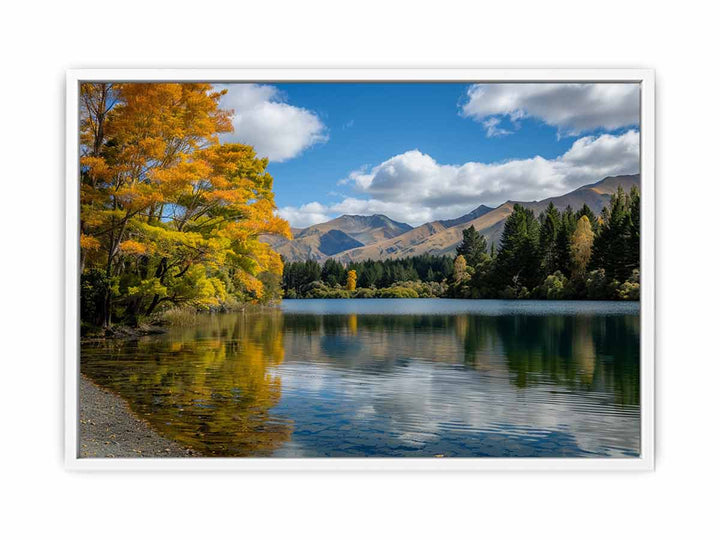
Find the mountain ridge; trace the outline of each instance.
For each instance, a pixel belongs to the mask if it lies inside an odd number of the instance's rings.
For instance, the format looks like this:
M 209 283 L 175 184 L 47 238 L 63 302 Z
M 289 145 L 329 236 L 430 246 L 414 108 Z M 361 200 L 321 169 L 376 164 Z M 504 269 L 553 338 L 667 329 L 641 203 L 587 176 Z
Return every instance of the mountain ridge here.
M 346 214 L 328 221 L 300 229 L 295 228 L 291 229 L 293 236 L 291 240 L 282 237 L 265 235 L 260 239 L 270 245 L 287 260 L 316 260 L 321 261 L 338 253 L 392 238 L 413 229 L 409 224 L 393 220 L 382 214 L 374 214 L 369 216 Z
M 447 228 L 453 227 L 472 220 L 482 216 L 495 209 L 484 205 L 480 205 L 472 211 L 464 215 L 454 219 L 443 220 L 439 220 L 439 224 L 440 223 Z
M 551 202 L 561 210 L 568 206 L 578 211 L 585 203 L 598 215 L 620 185 L 627 190 L 634 186 L 640 187 L 639 174 L 606 177 L 594 183 L 582 186 L 563 195 L 548 198 L 538 201 L 507 201 L 494 209 L 481 204 L 474 210 L 458 218 L 428 222 L 413 228 L 407 224 L 394 221 L 383 215 L 361 216 L 347 215 L 301 230 L 296 237 L 304 247 L 295 246 L 296 240 L 284 242 L 276 248 L 287 260 L 302 260 L 311 259 L 322 261 L 330 256 L 344 263 L 369 259 L 380 260 L 406 257 L 423 254 L 440 255 L 452 255 L 462 238 L 462 230 L 472 226 L 487 238 L 488 244 L 499 245 L 505 221 L 512 212 L 514 204 L 519 204 L 540 214 Z M 310 242 L 312 238 L 321 238 L 331 230 L 338 230 L 362 245 L 329 254 L 318 249 L 320 241 Z M 395 226 L 374 227 L 373 234 L 352 233 L 334 226 L 339 224 L 348 229 L 376 218 L 383 218 L 374 224 L 392 222 Z M 332 242 L 332 251 L 343 243 Z

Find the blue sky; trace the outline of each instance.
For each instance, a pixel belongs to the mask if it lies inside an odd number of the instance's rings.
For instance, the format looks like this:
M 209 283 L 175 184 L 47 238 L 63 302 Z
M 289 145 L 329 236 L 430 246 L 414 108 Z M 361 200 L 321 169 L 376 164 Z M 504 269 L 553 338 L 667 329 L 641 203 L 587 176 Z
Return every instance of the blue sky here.
M 367 214 L 380 213 L 415 226 L 426 221 L 456 217 L 482 204 L 495 206 L 509 199 L 532 200 L 560 194 L 612 174 L 628 174 L 638 172 L 639 88 L 635 85 L 492 84 L 478 85 L 448 83 L 295 83 L 287 84 L 230 84 L 222 105 L 235 110 L 234 132 L 223 139 L 253 144 L 260 155 L 270 157 L 269 172 L 273 175 L 279 213 L 299 228 L 347 213 Z

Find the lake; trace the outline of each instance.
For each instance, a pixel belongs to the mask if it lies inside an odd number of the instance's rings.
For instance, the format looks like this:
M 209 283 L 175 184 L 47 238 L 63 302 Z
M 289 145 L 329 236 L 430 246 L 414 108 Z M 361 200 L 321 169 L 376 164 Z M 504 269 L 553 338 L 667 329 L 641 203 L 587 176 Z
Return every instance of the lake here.
M 135 413 L 147 420 L 157 431 L 204 456 L 357 457 L 623 457 L 640 455 L 640 334 L 638 302 L 515 301 L 433 299 L 356 299 L 348 300 L 284 300 L 279 309 L 259 309 L 236 313 L 199 315 L 194 327 L 172 328 L 165 334 L 132 340 L 113 340 L 82 344 L 81 372 L 126 399 Z

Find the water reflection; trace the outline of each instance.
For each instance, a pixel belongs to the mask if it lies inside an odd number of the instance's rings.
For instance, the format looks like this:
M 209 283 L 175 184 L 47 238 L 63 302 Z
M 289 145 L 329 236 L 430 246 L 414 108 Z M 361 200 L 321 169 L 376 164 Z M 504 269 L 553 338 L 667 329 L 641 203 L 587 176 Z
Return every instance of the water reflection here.
M 290 438 L 293 423 L 287 419 L 273 416 L 269 412 L 280 400 L 282 388 L 281 377 L 270 369 L 282 364 L 285 356 L 283 347 L 282 314 L 269 312 L 259 316 L 250 317 L 238 316 L 204 317 L 202 323 L 193 328 L 173 331 L 168 335 L 157 338 L 150 337 L 128 342 L 115 341 L 83 346 L 80 369 L 99 383 L 117 392 L 129 401 L 132 408 L 165 435 L 204 455 L 266 456 Z
M 453 312 L 452 301 L 437 300 L 426 313 L 417 313 L 417 302 L 393 300 L 392 311 L 373 313 L 366 302 L 354 310 L 350 300 L 286 303 L 284 313 L 277 311 L 204 316 L 195 327 L 132 342 L 115 342 L 83 346 L 81 371 L 123 396 L 161 432 L 205 455 L 258 456 L 609 456 L 639 454 L 639 319 L 636 306 L 596 304 L 597 309 L 560 302 L 524 310 L 492 303 L 484 310 L 482 302 Z

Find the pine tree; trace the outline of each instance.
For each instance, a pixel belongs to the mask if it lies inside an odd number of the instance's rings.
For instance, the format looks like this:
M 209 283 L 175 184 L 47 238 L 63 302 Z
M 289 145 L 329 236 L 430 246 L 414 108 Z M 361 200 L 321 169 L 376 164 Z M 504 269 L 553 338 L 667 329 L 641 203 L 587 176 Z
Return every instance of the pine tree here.
M 577 216 L 569 205 L 562 213 L 560 226 L 558 231 L 557 242 L 557 270 L 561 272 L 564 276 L 569 276 L 572 272 L 572 267 L 571 262 L 572 258 L 570 249 L 572 236 L 575 231 L 577 223 Z
M 633 186 L 630 193 L 630 203 L 629 214 L 630 218 L 629 243 L 627 251 L 628 257 L 626 265 L 631 271 L 640 268 L 640 262 L 641 248 L 640 235 L 641 221 L 640 196 L 639 191 L 636 186 Z
M 331 258 L 328 258 L 322 266 L 321 277 L 322 281 L 328 285 L 334 287 L 344 282 L 346 278 L 346 271 L 342 264 Z
M 605 207 L 601 215 L 599 230 L 595 243 L 591 263 L 592 268 L 599 269 L 604 269 L 608 278 L 622 283 L 632 275 L 632 271 L 639 266 L 639 223 L 636 229 L 633 223 L 633 212 L 635 212 L 637 221 L 639 221 L 639 193 L 634 199 L 632 193 L 627 195 L 620 185 L 617 192 L 612 195 L 609 207 Z
M 302 271 L 302 275 L 304 283 L 307 284 L 320 280 L 322 271 L 320 266 L 318 262 L 313 260 L 307 260 L 304 264 Z
M 540 275 L 539 270 L 540 263 L 539 240 L 539 224 L 532 211 L 516 204 L 511 215 L 506 220 L 501 240 L 501 244 L 496 258 L 495 271 L 495 277 L 496 285 L 501 289 L 508 286 L 517 288 L 524 287 L 530 290 L 538 284 Z
M 551 201 L 544 213 L 540 215 L 540 219 L 541 225 L 539 237 L 539 246 L 542 271 L 545 276 L 553 274 L 558 268 L 560 255 L 558 247 L 558 234 L 561 227 L 561 215 Z
M 456 251 L 457 255 L 462 255 L 465 259 L 468 265 L 474 268 L 477 265 L 487 256 L 487 241 L 484 236 L 479 234 L 473 224 L 470 227 L 462 231 L 463 237 L 461 243 L 457 246 Z

